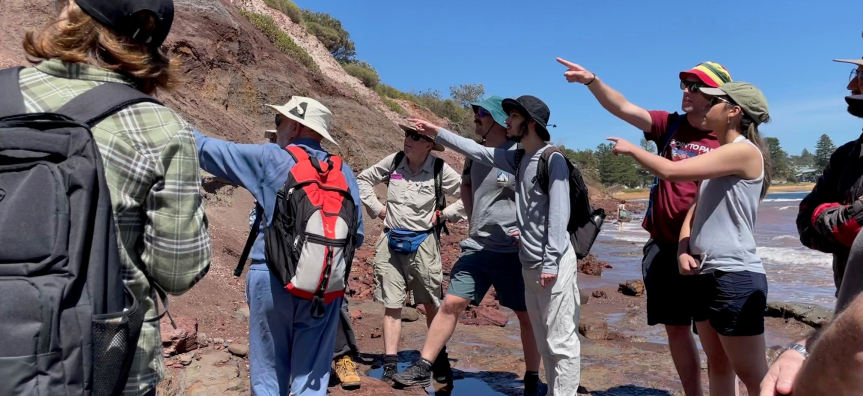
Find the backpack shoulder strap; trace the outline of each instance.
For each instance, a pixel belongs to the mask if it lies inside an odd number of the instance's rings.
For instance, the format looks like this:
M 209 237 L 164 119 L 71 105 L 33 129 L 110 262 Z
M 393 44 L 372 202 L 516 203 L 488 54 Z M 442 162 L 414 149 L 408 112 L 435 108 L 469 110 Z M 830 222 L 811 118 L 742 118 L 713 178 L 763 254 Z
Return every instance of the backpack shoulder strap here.
M 520 163 L 523 158 L 525 154 L 525 150 L 522 148 L 518 148 L 515 153 L 514 161 L 515 175 L 515 179 L 517 183 L 519 179 Z
M 663 146 L 658 154 L 663 157 L 664 157 L 665 152 L 669 145 L 673 136 L 675 133 L 680 123 L 681 119 L 687 115 L 678 115 L 675 121 L 669 128 L 665 135 L 663 137 Z
M 391 176 L 395 171 L 398 166 L 402 161 L 404 159 L 405 155 L 404 151 L 399 151 L 395 156 L 390 166 L 389 172 L 386 179 L 386 185 L 389 186 L 390 178 Z
M 537 166 L 537 180 L 540 184 L 542 191 L 546 194 L 548 194 L 549 184 L 549 169 L 551 156 L 555 153 L 560 153 L 563 157 L 563 153 L 555 146 L 547 147 L 540 156 L 540 160 Z M 565 155 L 564 158 L 566 160 Z
M 26 109 L 21 91 L 19 80 L 19 73 L 24 67 L 14 67 L 0 70 L 0 99 L 0 117 L 4 117 L 12 115 L 26 113 Z
M 79 95 L 54 112 L 66 116 L 92 127 L 108 117 L 132 105 L 139 103 L 151 103 L 162 105 L 160 101 L 128 85 L 120 83 L 104 83 Z
M 443 159 L 436 157 L 434 164 L 434 183 L 436 202 L 436 206 L 437 210 L 442 210 L 446 207 L 446 203 L 445 196 L 443 192 L 442 181 L 442 174 L 443 168 L 445 163 Z
M 286 151 L 290 154 L 296 163 L 300 163 L 301 162 L 310 160 L 310 157 L 306 151 L 301 147 L 293 145 L 289 145 L 285 147 Z

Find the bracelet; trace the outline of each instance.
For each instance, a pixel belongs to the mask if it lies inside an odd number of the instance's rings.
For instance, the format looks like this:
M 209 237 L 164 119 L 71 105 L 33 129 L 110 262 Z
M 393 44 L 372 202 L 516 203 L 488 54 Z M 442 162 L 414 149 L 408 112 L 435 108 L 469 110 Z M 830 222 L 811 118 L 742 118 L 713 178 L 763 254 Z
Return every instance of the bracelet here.
M 806 348 L 806 347 L 800 344 L 796 344 L 791 345 L 787 350 L 794 350 L 802 355 L 805 359 L 809 357 L 809 353 Z
M 596 80 L 596 76 L 595 73 L 591 73 L 593 74 L 593 78 L 588 82 L 583 85 L 588 86 L 591 84 Z

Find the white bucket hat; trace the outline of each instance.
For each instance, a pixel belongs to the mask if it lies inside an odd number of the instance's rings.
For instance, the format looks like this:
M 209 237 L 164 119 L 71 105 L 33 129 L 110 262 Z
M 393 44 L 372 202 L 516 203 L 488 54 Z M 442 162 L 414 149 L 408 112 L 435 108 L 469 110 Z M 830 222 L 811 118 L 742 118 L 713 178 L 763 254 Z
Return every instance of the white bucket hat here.
M 293 96 L 288 103 L 282 106 L 266 104 L 284 116 L 289 118 L 311 129 L 334 144 L 339 145 L 331 136 L 328 131 L 331 124 L 332 112 L 326 107 L 316 100 L 310 98 L 298 96 Z

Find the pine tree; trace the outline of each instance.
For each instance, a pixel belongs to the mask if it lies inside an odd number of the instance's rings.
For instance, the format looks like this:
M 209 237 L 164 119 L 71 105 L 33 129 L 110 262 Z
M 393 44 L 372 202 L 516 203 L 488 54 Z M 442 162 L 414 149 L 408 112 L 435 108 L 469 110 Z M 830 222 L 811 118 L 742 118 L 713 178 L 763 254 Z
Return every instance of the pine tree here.
M 826 167 L 829 163 L 830 158 L 836 148 L 829 136 L 824 134 L 820 137 L 816 146 L 815 159 L 815 164 L 818 168 L 822 169 Z

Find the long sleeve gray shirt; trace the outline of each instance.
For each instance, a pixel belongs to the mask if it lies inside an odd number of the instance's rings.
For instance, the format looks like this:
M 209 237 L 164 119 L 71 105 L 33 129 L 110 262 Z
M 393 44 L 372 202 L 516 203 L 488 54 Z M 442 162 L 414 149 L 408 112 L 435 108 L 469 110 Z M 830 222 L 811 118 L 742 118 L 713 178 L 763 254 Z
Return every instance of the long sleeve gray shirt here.
M 516 213 L 517 225 L 521 235 L 519 257 L 523 267 L 532 270 L 541 269 L 543 273 L 557 274 L 559 264 L 570 245 L 568 233 L 566 229 L 569 219 L 569 171 L 564 158 L 559 154 L 552 155 L 549 162 L 549 193 L 545 195 L 536 179 L 536 172 L 541 154 L 550 144 L 531 154 L 525 154 L 516 173 L 515 163 L 516 151 L 484 147 L 471 140 L 442 129 L 438 134 L 437 141 L 471 159 L 517 175 L 516 198 Z

